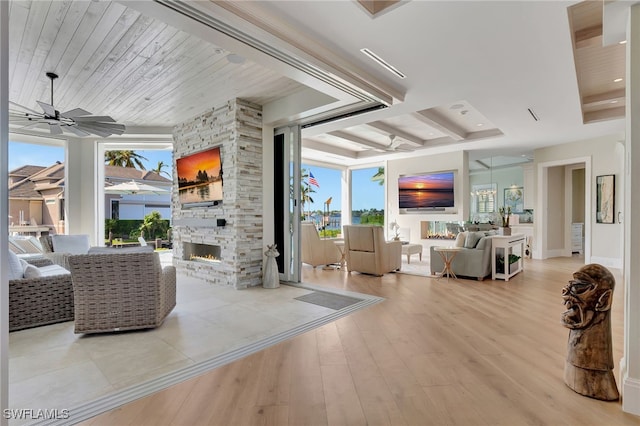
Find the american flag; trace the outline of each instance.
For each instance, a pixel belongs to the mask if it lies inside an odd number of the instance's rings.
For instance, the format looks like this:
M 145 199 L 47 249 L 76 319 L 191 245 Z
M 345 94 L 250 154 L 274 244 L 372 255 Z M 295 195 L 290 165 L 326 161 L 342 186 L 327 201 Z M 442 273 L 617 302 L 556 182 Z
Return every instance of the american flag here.
M 309 184 L 312 185 L 313 185 L 319 188 L 320 187 L 318 182 L 315 178 L 311 172 L 309 172 Z

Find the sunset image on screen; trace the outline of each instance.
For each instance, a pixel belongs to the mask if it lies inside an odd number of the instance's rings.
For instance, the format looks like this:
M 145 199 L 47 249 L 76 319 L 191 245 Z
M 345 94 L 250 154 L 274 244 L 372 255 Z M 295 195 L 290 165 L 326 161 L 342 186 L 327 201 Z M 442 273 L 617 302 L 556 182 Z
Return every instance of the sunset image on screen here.
M 206 172 L 209 177 L 219 176 L 221 163 L 220 158 L 220 151 L 218 147 L 210 150 L 190 155 L 177 160 L 177 173 L 181 180 L 190 181 L 196 181 L 199 172 Z
M 197 203 L 208 203 L 220 201 L 223 197 L 222 188 L 223 183 L 222 174 L 222 168 L 220 152 L 220 148 L 218 147 L 205 151 L 185 156 L 176 160 L 176 165 L 178 178 L 179 198 L 183 205 Z
M 440 173 L 430 173 L 421 175 L 409 176 L 402 176 L 398 178 L 399 200 L 399 208 L 431 208 L 454 207 L 454 172 L 442 172 Z

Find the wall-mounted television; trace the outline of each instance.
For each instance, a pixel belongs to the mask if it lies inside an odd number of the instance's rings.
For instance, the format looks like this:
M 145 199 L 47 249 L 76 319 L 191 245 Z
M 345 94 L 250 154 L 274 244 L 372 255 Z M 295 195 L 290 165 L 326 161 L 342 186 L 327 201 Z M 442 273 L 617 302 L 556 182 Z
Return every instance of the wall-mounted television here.
M 220 151 L 220 147 L 216 147 L 207 150 L 187 155 L 176 160 L 179 200 L 183 207 L 192 207 L 218 205 L 223 199 L 223 190 L 222 167 Z
M 436 172 L 409 175 L 400 175 L 398 179 L 399 208 L 408 210 L 419 209 L 443 210 L 449 207 L 454 207 L 455 203 L 454 183 L 455 175 L 453 171 Z

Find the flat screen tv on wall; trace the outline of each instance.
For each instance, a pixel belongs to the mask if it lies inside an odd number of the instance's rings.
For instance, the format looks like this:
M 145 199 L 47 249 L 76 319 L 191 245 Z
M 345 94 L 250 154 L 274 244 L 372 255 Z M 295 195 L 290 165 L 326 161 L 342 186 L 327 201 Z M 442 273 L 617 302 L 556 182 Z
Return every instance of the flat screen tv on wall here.
M 192 207 L 218 205 L 223 199 L 223 189 L 222 168 L 220 150 L 220 146 L 207 150 L 184 156 L 176 160 L 178 183 L 179 200 L 183 207 Z
M 455 175 L 453 171 L 446 171 L 409 175 L 401 175 L 398 180 L 399 208 L 407 210 L 418 209 L 429 210 L 443 210 L 448 207 L 454 207 L 455 202 L 454 185 Z

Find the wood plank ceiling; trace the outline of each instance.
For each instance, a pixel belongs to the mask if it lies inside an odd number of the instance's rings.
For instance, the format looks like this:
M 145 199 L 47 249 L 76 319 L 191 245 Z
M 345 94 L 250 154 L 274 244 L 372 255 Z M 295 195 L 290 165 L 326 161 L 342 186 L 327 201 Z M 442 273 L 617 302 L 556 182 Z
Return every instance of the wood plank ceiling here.
M 624 44 L 616 44 L 603 46 L 603 1 L 585 1 L 568 7 L 568 12 L 579 93 L 581 101 L 583 120 L 584 124 L 605 120 L 617 119 L 625 117 L 625 85 L 626 51 Z
M 240 97 L 262 105 L 300 90 L 303 86 L 270 70 L 154 19 L 148 17 L 119 3 L 106 1 L 12 1 L 10 7 L 10 100 L 39 112 L 38 100 L 50 103 L 50 82 L 44 73 L 53 71 L 61 77 L 54 82 L 54 106 L 60 111 L 82 108 L 95 114 L 108 115 L 125 124 L 139 126 L 172 126 L 202 112 L 216 100 Z

